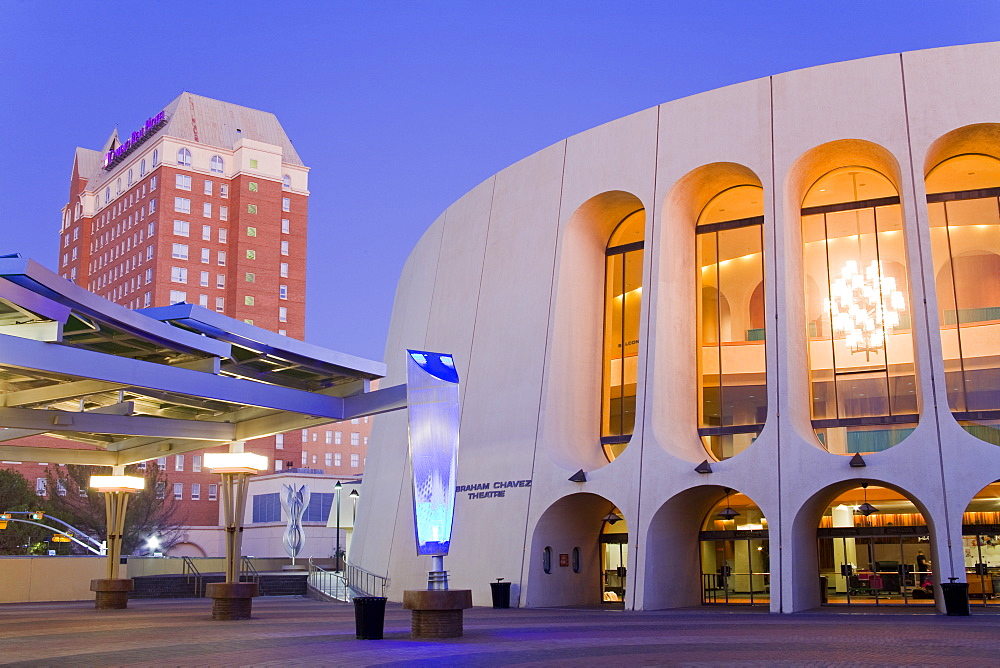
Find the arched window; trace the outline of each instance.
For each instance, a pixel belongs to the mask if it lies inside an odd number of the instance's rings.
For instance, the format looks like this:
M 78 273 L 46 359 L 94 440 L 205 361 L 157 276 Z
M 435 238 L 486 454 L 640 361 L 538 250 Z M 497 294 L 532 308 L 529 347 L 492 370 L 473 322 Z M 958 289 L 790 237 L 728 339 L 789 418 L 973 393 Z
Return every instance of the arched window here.
M 699 432 L 706 447 L 720 460 L 734 456 L 748 447 L 759 434 L 766 419 L 767 407 L 764 319 L 763 222 L 763 189 L 755 185 L 741 185 L 724 190 L 709 202 L 702 211 L 696 227 L 699 307 Z
M 133 169 L 129 169 L 127 177 L 127 181 L 129 187 L 130 186 L 134 183 L 134 178 Z
M 842 454 L 877 452 L 893 446 L 911 433 L 918 420 L 910 303 L 902 214 L 897 190 L 886 176 L 871 169 L 857 166 L 837 168 L 818 179 L 807 192 L 801 210 L 812 415 L 812 423 L 819 439 L 830 452 Z
M 140 178 L 144 176 L 146 173 L 146 167 L 147 169 L 146 160 L 142 159 L 140 163 Z
M 111 191 L 110 187 L 106 187 L 104 200 L 104 204 L 107 205 L 110 201 L 111 195 Z
M 210 161 L 210 171 L 213 173 L 223 173 L 224 169 L 224 162 L 222 158 L 217 155 L 213 155 Z
M 626 447 L 632 435 L 635 423 L 639 338 L 639 319 L 642 295 L 643 245 L 645 210 L 641 208 L 627 215 L 612 232 L 606 250 L 604 347 L 603 354 L 602 420 L 601 440 L 606 458 L 612 462 Z
M 154 167 L 159 164 L 159 156 L 158 149 L 154 149 L 153 151 L 152 158 L 152 164 Z
M 1000 445 L 1000 364 L 996 361 L 1000 347 L 1000 160 L 989 155 L 967 154 L 950 158 L 933 167 L 926 179 L 926 186 L 947 392 L 950 410 L 965 430 L 984 441 Z
M 283 177 L 283 187 L 288 188 L 292 187 L 291 186 L 291 179 L 290 175 L 286 174 Z
M 177 164 L 185 166 L 191 166 L 191 152 L 185 147 L 183 147 L 177 151 Z
M 117 179 L 116 186 L 116 194 L 120 194 L 122 191 L 122 181 L 120 177 Z

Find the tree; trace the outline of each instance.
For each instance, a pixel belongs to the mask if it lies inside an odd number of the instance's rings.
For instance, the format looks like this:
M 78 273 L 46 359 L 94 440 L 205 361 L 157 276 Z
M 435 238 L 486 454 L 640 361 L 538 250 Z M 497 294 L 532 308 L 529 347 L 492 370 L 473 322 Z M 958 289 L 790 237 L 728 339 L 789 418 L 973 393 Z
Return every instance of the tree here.
M 20 472 L 9 469 L 0 469 L 0 512 L 39 510 L 43 505 L 43 500 L 37 497 L 30 483 Z M 0 531 L 0 555 L 29 554 L 32 546 L 50 538 L 49 533 L 43 528 L 17 522 L 9 522 L 5 530 Z M 25 516 L 14 516 L 21 518 Z
M 164 493 L 167 488 L 166 474 L 153 462 L 148 462 L 145 471 L 134 465 L 126 468 L 126 474 L 145 477 L 145 488 L 131 497 L 126 512 L 122 551 L 122 555 L 130 555 L 142 550 L 150 536 L 157 536 L 164 551 L 180 540 L 184 517 L 177 517 L 178 505 Z M 106 467 L 67 465 L 53 467 L 46 470 L 48 488 L 50 492 L 48 506 L 52 514 L 75 526 L 100 540 L 106 540 L 106 511 L 104 495 L 88 487 L 90 475 L 107 475 Z

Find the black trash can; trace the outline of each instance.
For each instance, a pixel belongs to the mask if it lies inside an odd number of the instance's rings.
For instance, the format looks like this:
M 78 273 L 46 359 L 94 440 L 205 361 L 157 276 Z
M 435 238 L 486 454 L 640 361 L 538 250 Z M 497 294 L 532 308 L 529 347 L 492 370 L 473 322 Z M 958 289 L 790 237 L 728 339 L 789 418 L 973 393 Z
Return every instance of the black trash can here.
M 499 580 L 496 582 L 491 583 L 492 606 L 496 609 L 505 609 L 510 608 L 511 582 L 505 582 Z
M 970 608 L 968 590 L 968 583 L 950 582 L 940 584 L 945 604 L 946 612 L 948 616 L 970 616 Z
M 386 601 L 386 597 L 354 597 L 356 625 L 356 639 L 383 639 L 384 617 Z

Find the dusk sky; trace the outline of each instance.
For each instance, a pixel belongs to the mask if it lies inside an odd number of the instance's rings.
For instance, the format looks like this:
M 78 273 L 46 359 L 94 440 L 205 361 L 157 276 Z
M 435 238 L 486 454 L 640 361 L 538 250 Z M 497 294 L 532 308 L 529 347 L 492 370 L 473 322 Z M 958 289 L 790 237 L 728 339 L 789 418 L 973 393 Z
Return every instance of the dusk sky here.
M 38 2 L 3 0 L 0 24 L 0 144 L 1 253 L 20 252 L 55 270 L 60 212 L 66 202 L 74 147 L 100 148 L 116 125 L 127 134 L 186 91 L 275 113 L 310 171 L 307 341 L 363 357 L 382 359 L 395 287 L 405 259 L 424 230 L 452 202 L 497 171 L 565 137 L 660 103 L 730 84 L 800 68 L 887 53 L 1000 39 L 1000 3 L 996 0 L 931 1 L 662 2 L 294 2 Z

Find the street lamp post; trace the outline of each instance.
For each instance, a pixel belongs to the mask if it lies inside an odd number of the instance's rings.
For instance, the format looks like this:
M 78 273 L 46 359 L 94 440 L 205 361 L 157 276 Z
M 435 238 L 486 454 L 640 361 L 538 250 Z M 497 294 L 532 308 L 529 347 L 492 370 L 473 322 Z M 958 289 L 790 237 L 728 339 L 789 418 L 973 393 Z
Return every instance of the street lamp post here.
M 335 570 L 340 572 L 340 500 L 342 487 L 342 483 L 338 480 L 335 485 L 336 507 L 336 539 L 335 562 Z

